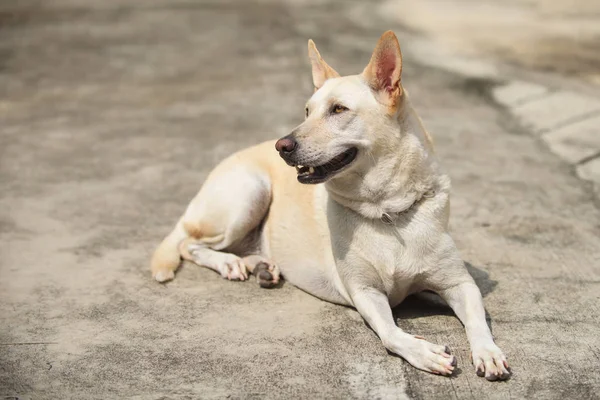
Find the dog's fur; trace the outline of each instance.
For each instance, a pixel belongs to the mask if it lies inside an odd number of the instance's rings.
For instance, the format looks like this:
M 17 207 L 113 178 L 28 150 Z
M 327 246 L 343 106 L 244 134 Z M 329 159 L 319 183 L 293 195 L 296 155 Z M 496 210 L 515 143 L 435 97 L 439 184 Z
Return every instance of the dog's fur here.
M 152 262 L 152 274 L 159 283 L 173 279 L 182 258 L 215 270 L 230 280 L 246 280 L 249 272 L 255 274 L 262 287 L 278 283 L 280 272 L 292 284 L 323 300 L 355 307 L 380 337 L 385 347 L 418 368 L 436 374 L 451 375 L 457 363 L 446 346 L 433 344 L 418 336 L 406 333 L 396 326 L 391 309 L 412 293 L 428 290 L 438 293 L 452 308 L 465 326 L 476 372 L 490 380 L 505 379 L 510 375 L 506 358 L 494 342 L 487 324 L 480 291 L 467 271 L 448 232 L 450 180 L 441 170 L 433 152 L 432 141 L 411 105 L 408 94 L 401 84 L 402 57 L 396 36 L 390 30 L 381 37 L 367 67 L 358 75 L 342 77 L 322 59 L 313 42 L 308 43 L 315 91 L 306 106 L 306 120 L 279 142 L 267 142 L 232 155 L 215 168 L 174 229 L 156 250 Z M 288 167 L 273 148 L 274 144 L 287 164 L 307 166 L 331 165 L 330 161 L 349 149 L 358 149 L 356 159 L 324 179 L 325 184 L 303 185 L 292 168 Z

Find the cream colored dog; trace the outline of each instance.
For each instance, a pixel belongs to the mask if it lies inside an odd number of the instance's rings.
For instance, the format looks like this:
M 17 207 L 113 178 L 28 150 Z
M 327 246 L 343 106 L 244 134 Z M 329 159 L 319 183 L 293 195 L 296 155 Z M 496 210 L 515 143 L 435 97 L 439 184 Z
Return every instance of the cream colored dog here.
M 476 373 L 490 380 L 505 379 L 510 375 L 505 357 L 494 341 L 487 323 L 480 291 L 467 271 L 448 230 L 450 179 L 441 171 L 432 149 L 432 141 L 410 103 L 408 94 L 401 84 L 402 57 L 396 36 L 390 30 L 381 37 L 367 66 L 360 75 L 342 77 L 323 60 L 312 41 L 308 45 L 315 92 L 306 104 L 306 120 L 287 136 L 275 142 L 267 142 L 232 155 L 214 169 L 173 230 L 156 250 L 152 262 L 152 274 L 159 283 L 173 279 L 182 258 L 212 269 L 231 280 L 246 280 L 251 272 L 263 287 L 278 283 L 280 272 L 292 284 L 323 300 L 355 307 L 379 336 L 386 348 L 402 357 L 417 368 L 436 374 L 451 375 L 457 363 L 447 346 L 433 344 L 396 326 L 391 309 L 412 293 L 427 290 L 436 292 L 448 303 L 465 326 Z

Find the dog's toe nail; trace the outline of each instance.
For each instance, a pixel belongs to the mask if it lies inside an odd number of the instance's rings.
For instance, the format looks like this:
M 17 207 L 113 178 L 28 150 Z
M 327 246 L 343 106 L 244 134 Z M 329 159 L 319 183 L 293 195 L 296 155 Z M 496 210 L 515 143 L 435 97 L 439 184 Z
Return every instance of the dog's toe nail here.
M 445 350 L 444 350 L 446 354 L 451 354 L 451 350 L 450 350 L 449 346 L 445 346 Z
M 450 365 L 453 367 L 456 367 L 457 365 L 457 359 L 454 355 L 453 357 Z

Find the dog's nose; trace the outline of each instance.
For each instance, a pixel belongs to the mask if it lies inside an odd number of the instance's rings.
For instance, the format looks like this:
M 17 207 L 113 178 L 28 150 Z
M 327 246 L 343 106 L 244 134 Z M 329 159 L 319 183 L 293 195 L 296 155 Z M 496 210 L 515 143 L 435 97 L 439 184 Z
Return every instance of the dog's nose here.
M 276 142 L 275 147 L 278 152 L 287 154 L 291 153 L 295 150 L 297 146 L 297 142 L 291 136 L 287 136 L 285 137 L 280 139 Z

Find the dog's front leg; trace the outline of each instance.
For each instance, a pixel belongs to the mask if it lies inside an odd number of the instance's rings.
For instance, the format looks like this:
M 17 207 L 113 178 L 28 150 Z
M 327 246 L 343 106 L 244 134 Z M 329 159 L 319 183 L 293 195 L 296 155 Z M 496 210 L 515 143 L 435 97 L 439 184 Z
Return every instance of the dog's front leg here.
M 358 311 L 379 336 L 384 346 L 392 352 L 401 356 L 416 368 L 436 374 L 450 375 L 456 365 L 456 358 L 450 354 L 448 347 L 430 343 L 420 337 L 409 334 L 397 327 L 386 295 L 376 289 L 364 287 L 351 292 L 353 302 Z
M 507 379 L 510 375 L 506 358 L 499 347 L 495 343 L 486 321 L 482 297 L 479 289 L 469 275 L 467 280 L 448 288 L 437 292 L 449 304 L 465 327 L 468 339 L 470 343 L 473 363 L 479 376 L 484 376 L 489 380 L 500 380 Z M 464 269 L 464 275 L 469 273 Z

